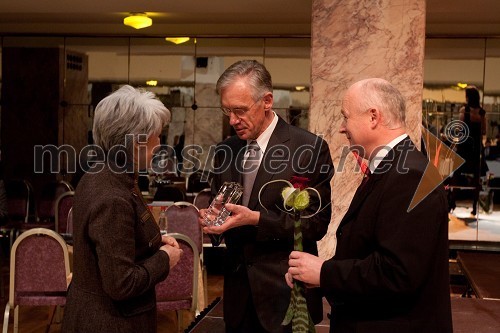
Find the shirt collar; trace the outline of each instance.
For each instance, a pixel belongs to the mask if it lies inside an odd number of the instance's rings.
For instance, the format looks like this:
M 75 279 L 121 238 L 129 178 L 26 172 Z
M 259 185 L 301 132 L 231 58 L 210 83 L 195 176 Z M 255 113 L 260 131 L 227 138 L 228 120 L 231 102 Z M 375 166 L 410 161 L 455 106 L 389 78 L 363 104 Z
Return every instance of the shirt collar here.
M 274 116 L 272 121 L 264 131 L 256 140 L 262 153 L 264 153 L 266 149 L 272 134 L 278 122 L 278 117 L 274 111 L 272 111 Z M 249 143 L 254 140 L 247 140 L 247 144 L 250 144 Z
M 374 173 L 378 166 L 387 155 L 391 149 L 392 149 L 399 143 L 405 139 L 408 135 L 406 133 L 404 134 L 399 136 L 394 139 L 387 144 L 381 149 L 380 149 L 374 157 L 370 162 L 369 167 L 371 173 Z

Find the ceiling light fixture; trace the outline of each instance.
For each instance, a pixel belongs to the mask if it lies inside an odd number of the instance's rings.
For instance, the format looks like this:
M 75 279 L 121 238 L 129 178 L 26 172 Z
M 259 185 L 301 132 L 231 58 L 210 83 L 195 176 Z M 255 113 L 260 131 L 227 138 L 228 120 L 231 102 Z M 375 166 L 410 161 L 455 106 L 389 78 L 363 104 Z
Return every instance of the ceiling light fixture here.
M 466 83 L 459 83 L 461 82 L 457 83 L 457 86 L 462 89 L 464 89 L 469 85 Z
M 157 86 L 158 82 L 157 80 L 149 80 L 145 82 L 147 83 L 146 84 L 149 86 Z
M 167 37 L 164 39 L 175 44 L 181 44 L 186 42 L 190 40 L 190 38 L 188 37 Z
M 123 23 L 128 26 L 132 27 L 136 29 L 140 29 L 148 27 L 152 25 L 152 19 L 148 17 L 145 13 L 133 13 L 128 16 L 128 17 L 124 18 Z

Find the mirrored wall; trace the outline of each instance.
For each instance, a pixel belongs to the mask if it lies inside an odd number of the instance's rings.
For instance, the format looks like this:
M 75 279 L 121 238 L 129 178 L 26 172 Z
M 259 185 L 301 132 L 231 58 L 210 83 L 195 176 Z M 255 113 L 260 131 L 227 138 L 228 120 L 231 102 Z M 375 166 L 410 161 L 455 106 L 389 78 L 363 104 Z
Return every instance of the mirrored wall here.
M 500 39 L 490 38 L 427 38 L 424 67 L 423 124 L 464 158 L 469 166 L 456 172 L 447 181 L 450 204 L 453 209 L 450 215 L 450 241 L 460 246 L 472 240 L 476 246 L 500 241 L 500 148 L 499 132 L 500 118 Z M 467 116 L 465 86 L 475 86 L 479 90 L 481 107 L 485 110 L 484 134 L 480 135 L 474 124 L 467 126 L 468 142 L 481 141 L 480 156 L 472 156 L 473 145 L 468 148 L 460 147 L 460 143 L 450 142 L 447 132 L 452 126 L 457 126 L 457 120 L 470 121 L 474 116 L 474 112 Z M 478 197 L 478 202 L 474 213 L 474 197 Z M 460 110 L 464 111 L 461 116 Z
M 9 66 L 12 61 L 29 69 L 23 77 L 15 78 L 15 89 L 22 89 L 27 85 L 47 88 L 46 96 L 57 90 L 57 112 L 52 115 L 56 138 L 43 137 L 41 144 L 73 145 L 78 149 L 92 141 L 91 131 L 94 108 L 100 100 L 125 83 L 154 91 L 172 113 L 172 121 L 162 134 L 161 142 L 172 146 L 197 147 L 189 153 L 194 157 L 180 169 L 184 175 L 206 167 L 210 147 L 233 134 L 227 120 L 219 110 L 220 102 L 215 90 L 216 80 L 225 69 L 238 60 L 251 58 L 263 62 L 272 74 L 273 80 L 276 112 L 293 124 L 304 128 L 308 127 L 310 72 L 310 37 L 284 38 L 193 38 L 179 45 L 156 37 L 56 37 L 2 36 L 0 54 L 2 66 Z M 500 138 L 500 38 L 427 38 L 424 65 L 423 122 L 431 131 L 444 140 L 442 135 L 448 123 L 459 118 L 459 111 L 465 102 L 464 86 L 475 85 L 480 91 L 482 105 L 486 112 L 486 133 L 484 137 L 485 155 L 489 172 L 482 180 L 479 216 L 471 217 L 471 189 L 457 189 L 457 208 L 454 213 L 459 222 L 450 226 L 450 240 L 500 241 L 500 211 L 497 222 L 495 206 L 500 199 Z M 49 50 L 57 50 L 56 54 L 58 65 L 50 65 Z M 54 71 L 58 72 L 55 83 L 47 79 Z M 6 69 L 2 68 L 1 84 L 5 86 Z M 20 113 L 34 105 L 19 105 Z M 41 141 L 37 136 L 32 142 Z
M 289 121 L 300 127 L 308 128 L 308 118 L 310 74 L 310 38 L 193 38 L 181 44 L 175 44 L 162 38 L 40 37 L 6 37 L 2 38 L 3 49 L 18 48 L 57 48 L 66 54 L 68 63 L 75 59 L 82 58 L 87 71 L 88 89 L 88 102 L 68 103 L 62 115 L 62 124 L 70 124 L 86 115 L 86 130 L 89 131 L 92 123 L 92 111 L 98 101 L 121 85 L 129 84 L 147 89 L 156 93 L 172 113 L 172 122 L 162 135 L 162 143 L 174 146 L 183 140 L 185 145 L 197 144 L 202 147 L 200 156 L 195 157 L 204 162 L 209 147 L 219 142 L 224 138 L 232 134 L 230 126 L 219 110 L 220 103 L 215 91 L 215 85 L 218 78 L 227 67 L 240 59 L 255 59 L 264 63 L 272 74 L 273 80 L 276 112 Z M 77 70 L 78 64 L 69 64 L 62 74 L 63 90 L 67 89 L 71 82 L 68 77 L 72 71 Z M 58 139 L 58 144 L 72 144 L 74 140 L 67 137 L 75 131 L 63 127 Z M 44 75 L 44 67 L 39 66 L 39 75 Z

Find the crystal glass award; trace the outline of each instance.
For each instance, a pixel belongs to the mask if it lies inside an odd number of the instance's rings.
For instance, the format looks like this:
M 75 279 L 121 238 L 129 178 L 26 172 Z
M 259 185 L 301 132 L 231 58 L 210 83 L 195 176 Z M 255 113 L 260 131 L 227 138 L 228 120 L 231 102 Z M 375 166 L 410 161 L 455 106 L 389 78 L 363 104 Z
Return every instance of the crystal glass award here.
M 216 196 L 211 203 L 207 210 L 204 220 L 205 225 L 210 226 L 219 226 L 223 224 L 231 213 L 225 208 L 225 204 L 230 203 L 234 204 L 237 203 L 243 192 L 243 188 L 241 184 L 234 182 L 225 182 L 221 187 L 218 192 Z

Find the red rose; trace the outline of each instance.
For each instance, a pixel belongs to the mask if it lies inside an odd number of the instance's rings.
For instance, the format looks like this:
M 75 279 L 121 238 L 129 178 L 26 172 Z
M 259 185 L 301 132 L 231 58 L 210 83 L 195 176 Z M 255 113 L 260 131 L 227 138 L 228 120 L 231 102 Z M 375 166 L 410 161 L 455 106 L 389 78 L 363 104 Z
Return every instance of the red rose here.
M 295 189 L 296 188 L 300 188 L 298 189 L 303 190 L 306 188 L 307 188 L 307 182 L 311 181 L 310 180 L 309 178 L 305 177 L 296 176 L 292 176 L 291 182 Z

